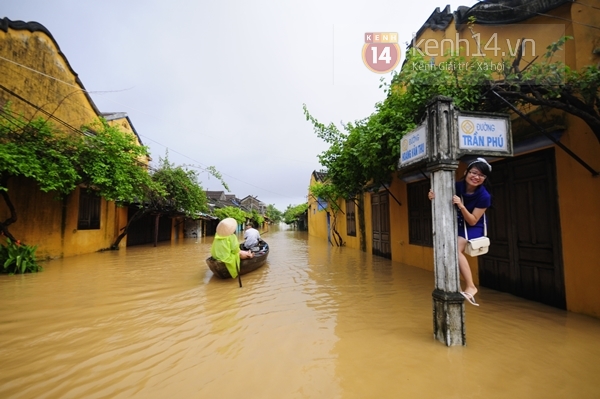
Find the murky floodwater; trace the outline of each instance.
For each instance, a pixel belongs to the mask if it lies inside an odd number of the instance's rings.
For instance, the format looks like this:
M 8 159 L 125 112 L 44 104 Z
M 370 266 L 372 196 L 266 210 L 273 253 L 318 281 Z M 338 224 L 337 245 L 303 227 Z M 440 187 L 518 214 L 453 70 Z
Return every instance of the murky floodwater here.
M 267 266 L 242 277 L 243 289 L 236 281 L 215 279 L 205 263 L 213 237 L 151 247 L 145 246 L 50 261 L 41 274 L 0 277 L 0 398 L 9 398 L 410 398 L 600 398 L 600 320 L 570 313 L 483 288 L 478 296 L 481 307 L 467 306 L 467 347 L 447 347 L 433 339 L 432 300 L 433 274 L 346 248 L 334 248 L 301 232 L 273 229 L 263 237 L 272 245 Z

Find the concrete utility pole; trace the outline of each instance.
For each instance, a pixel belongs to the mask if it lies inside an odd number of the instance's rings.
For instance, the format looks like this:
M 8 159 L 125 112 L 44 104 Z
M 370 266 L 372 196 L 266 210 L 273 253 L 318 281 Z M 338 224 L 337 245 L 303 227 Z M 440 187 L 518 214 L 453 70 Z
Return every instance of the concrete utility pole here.
M 464 297 L 460 293 L 460 286 L 457 249 L 457 218 L 456 209 L 452 202 L 454 191 L 455 175 L 458 165 L 455 139 L 456 135 L 455 112 L 451 98 L 437 97 L 428 107 L 428 116 L 427 125 L 430 142 L 430 161 L 427 165 L 431 175 L 431 187 L 436 195 L 432 203 L 435 288 L 433 292 L 434 337 L 448 346 L 465 345 Z
M 464 156 L 487 156 L 504 157 L 513 155 L 509 119 L 508 115 L 488 113 L 463 113 L 453 106 L 452 98 L 437 96 L 427 105 L 427 120 L 414 130 L 404 135 L 400 143 L 400 156 L 398 167 L 400 173 L 417 169 L 425 164 L 430 173 L 431 187 L 435 194 L 435 198 L 432 202 L 435 288 L 432 294 L 433 300 L 434 338 L 448 346 L 465 345 L 465 321 L 464 298 L 460 293 L 460 280 L 458 264 L 457 209 L 452 203 L 455 187 L 455 176 L 459 163 L 458 159 Z

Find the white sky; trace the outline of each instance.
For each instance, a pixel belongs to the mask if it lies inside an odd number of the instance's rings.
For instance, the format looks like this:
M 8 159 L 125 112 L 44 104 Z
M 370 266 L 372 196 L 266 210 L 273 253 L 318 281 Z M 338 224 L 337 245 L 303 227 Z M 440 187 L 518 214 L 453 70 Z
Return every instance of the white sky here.
M 232 193 L 240 199 L 250 194 L 284 212 L 287 206 L 305 202 L 311 173 L 321 168 L 316 156 L 328 147 L 315 135 L 311 124 L 305 120 L 301 105 L 306 104 L 311 114 L 324 124 L 356 121 L 372 114 L 376 103 L 385 98 L 379 80 L 382 76 L 389 80 L 389 74 L 380 75 L 370 71 L 363 63 L 361 54 L 364 32 L 397 32 L 401 51 L 436 8 L 450 4 L 453 12 L 461 5 L 472 7 L 477 1 L 422 0 L 417 2 L 390 1 L 260 0 L 185 1 L 131 0 L 84 1 L 80 0 L 3 0 L 0 17 L 41 23 L 50 31 L 101 112 L 126 112 L 156 162 L 169 150 L 169 160 L 177 165 L 214 166 L 222 174 Z M 225 190 L 215 178 L 204 172 L 200 174 L 201 185 L 207 190 Z

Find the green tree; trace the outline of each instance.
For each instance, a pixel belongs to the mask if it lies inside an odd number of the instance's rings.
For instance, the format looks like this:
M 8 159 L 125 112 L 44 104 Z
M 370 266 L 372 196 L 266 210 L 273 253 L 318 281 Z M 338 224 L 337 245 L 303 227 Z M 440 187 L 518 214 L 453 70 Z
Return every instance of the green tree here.
M 513 109 L 510 105 L 515 106 L 526 104 L 561 110 L 580 118 L 589 126 L 596 138 L 600 143 L 600 70 L 598 64 L 584 66 L 580 71 L 574 70 L 560 61 L 553 61 L 555 54 L 562 51 L 567 42 L 573 38 L 569 36 L 565 36 L 547 47 L 541 62 L 527 64 L 523 66 L 521 55 L 524 47 L 520 47 L 518 53 L 511 63 L 507 63 L 506 73 L 503 79 L 485 82 L 486 95 L 485 100 L 489 103 L 489 107 L 499 107 Z
M 265 213 L 268 218 L 274 223 L 277 224 L 282 221 L 283 217 L 283 213 L 279 210 L 276 208 L 274 204 L 269 204 L 271 205 L 268 205 Z
M 309 188 L 310 194 L 315 198 L 322 201 L 326 201 L 328 211 L 332 218 L 331 223 L 331 230 L 335 245 L 340 246 L 344 245 L 343 239 L 337 229 L 337 220 L 338 214 L 342 212 L 342 211 L 338 204 L 338 199 L 346 197 L 345 193 L 339 191 L 337 186 L 329 183 L 326 178 L 325 182 L 314 182 Z
M 249 214 L 245 212 L 239 208 L 230 206 L 228 206 L 219 209 L 215 209 L 213 213 L 221 220 L 230 217 L 236 220 L 240 224 L 244 223 L 249 218 Z
M 343 131 L 333 124 L 325 125 L 312 116 L 304 104 L 303 110 L 307 119 L 313 126 L 315 133 L 329 145 L 328 149 L 319 155 L 320 164 L 324 166 L 332 192 L 342 198 L 353 198 L 373 185 L 386 187 L 396 169 L 399 156 L 399 144 L 403 135 L 411 131 L 423 121 L 428 102 L 438 95 L 451 97 L 457 107 L 463 111 L 505 112 L 517 110 L 518 105 L 529 104 L 563 110 L 579 117 L 587 123 L 600 141 L 600 98 L 598 89 L 600 85 L 600 73 L 597 65 L 591 65 L 578 72 L 573 71 L 560 62 L 551 61 L 553 56 L 569 38 L 565 37 L 548 47 L 542 61 L 521 67 L 521 48 L 516 56 L 502 62 L 503 67 L 495 70 L 486 68 L 416 68 L 412 66 L 429 63 L 420 51 L 409 51 L 405 64 L 398 74 L 393 75 L 389 84 L 382 83 L 386 98 L 375 106 L 376 111 L 366 118 L 342 125 Z M 446 64 L 463 65 L 490 64 L 491 60 L 485 58 L 467 59 L 459 54 L 447 54 Z
M 23 177 L 33 180 L 42 192 L 55 192 L 58 200 L 70 193 L 79 185 L 96 192 L 107 199 L 125 202 L 132 201 L 140 196 L 153 184 L 140 160 L 148 156 L 147 147 L 137 145 L 133 136 L 110 126 L 103 120 L 87 127 L 82 131 L 62 132 L 49 122 L 39 118 L 29 121 L 12 113 L 9 105 L 0 112 L 0 183 L 0 193 L 11 215 L 5 220 L 0 222 L 0 231 L 13 241 L 17 241 L 9 231 L 9 226 L 17 221 L 18 216 L 8 191 L 8 180 L 15 177 Z
M 198 176 L 196 172 L 192 170 L 185 170 L 180 166 L 169 163 L 168 156 L 160 160 L 160 165 L 158 169 L 151 174 L 152 180 L 164 187 L 166 195 L 157 198 L 158 207 L 163 214 L 178 215 L 182 214 L 186 217 L 191 218 L 197 217 L 199 213 L 208 211 L 207 198 L 205 192 L 198 180 Z
M 247 213 L 247 217 L 253 222 L 254 226 L 262 226 L 264 222 L 264 218 L 261 214 L 260 215 L 256 209 L 252 209 L 251 213 Z
M 291 224 L 296 223 L 299 218 L 307 211 L 308 207 L 308 203 L 303 203 L 305 204 L 301 204 L 293 206 L 290 204 L 283 213 L 283 220 L 287 225 Z
M 131 224 L 142 217 L 151 213 L 157 219 L 165 215 L 170 217 L 181 216 L 189 218 L 197 218 L 200 213 L 208 211 L 206 194 L 198 180 L 197 171 L 187 170 L 180 166 L 176 166 L 168 161 L 168 153 L 164 159 L 160 158 L 159 167 L 150 174 L 153 184 L 146 189 L 136 202 L 138 210 L 128 221 L 126 226 L 111 246 L 112 249 L 117 249 L 121 240 L 125 237 Z
M 100 120 L 92 124 L 84 126 L 83 130 L 88 133 L 81 137 L 76 167 L 80 172 L 81 179 L 80 183 L 93 190 L 100 196 L 110 201 L 118 201 L 124 203 L 132 203 L 144 196 L 148 189 L 158 189 L 148 174 L 146 164 L 142 161 L 148 159 L 149 155 L 148 148 L 139 144 L 133 135 L 122 131 L 116 126 L 111 126 L 104 119 Z
M 14 115 L 8 107 L 3 110 L 0 121 L 0 193 L 11 215 L 0 223 L 0 229 L 4 235 L 15 241 L 8 228 L 13 223 L 17 222 L 17 214 L 8 192 L 8 180 L 18 176 L 32 179 L 43 192 L 56 192 L 58 200 L 69 194 L 78 186 L 94 191 L 97 195 L 120 204 L 136 204 L 139 210 L 110 247 L 116 249 L 133 221 L 150 212 L 160 215 L 194 217 L 199 213 L 208 211 L 206 195 L 198 181 L 197 173 L 169 163 L 168 157 L 160 160 L 159 168 L 149 173 L 145 162 L 149 156 L 147 147 L 139 145 L 134 136 L 108 124 L 104 119 L 83 127 L 81 131 L 66 133 L 59 130 L 52 124 L 40 118 L 29 121 Z

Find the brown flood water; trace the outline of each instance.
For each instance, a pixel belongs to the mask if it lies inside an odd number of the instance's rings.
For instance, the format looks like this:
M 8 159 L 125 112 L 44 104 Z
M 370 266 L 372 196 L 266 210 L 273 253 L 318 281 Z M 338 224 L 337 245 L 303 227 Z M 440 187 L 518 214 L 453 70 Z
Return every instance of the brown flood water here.
M 324 398 L 328 399 L 401 398 L 600 398 L 600 320 L 567 312 L 483 288 L 478 296 L 480 308 L 467 305 L 467 347 L 447 347 L 433 339 L 432 297 L 434 274 L 346 248 L 334 248 L 301 232 L 274 228 L 263 237 L 272 245 L 267 266 L 242 277 L 243 289 L 233 280 L 217 280 L 204 264 L 213 237 L 162 245 L 137 247 L 46 262 L 43 273 L 20 276 L 0 275 L 0 398 Z

